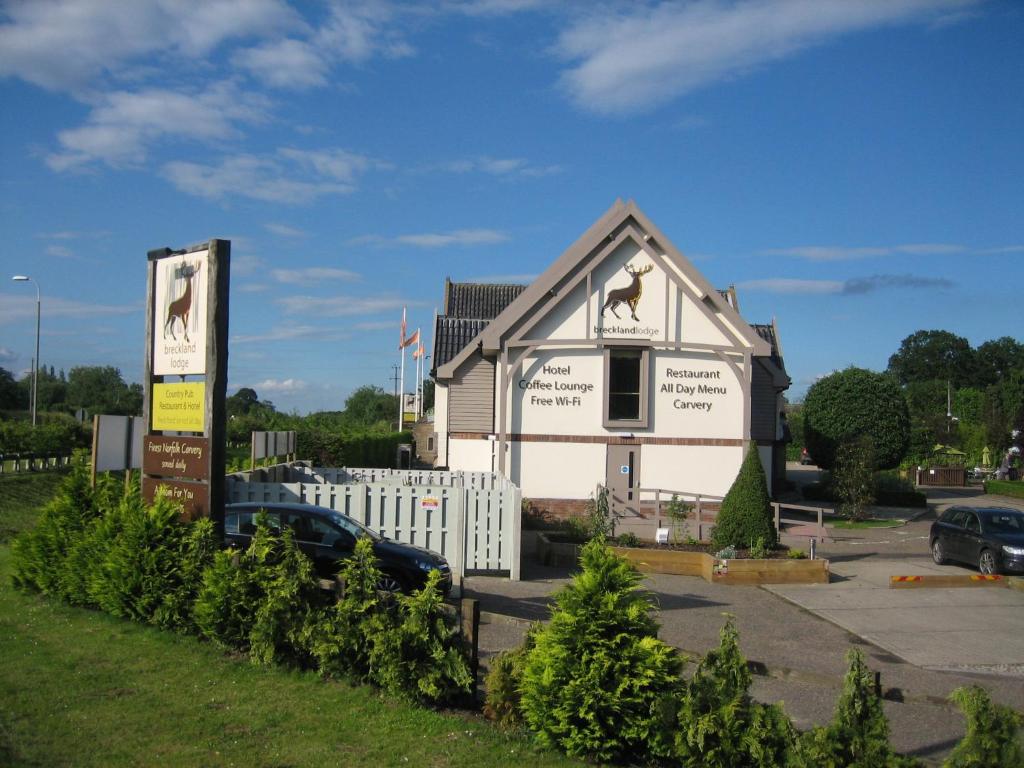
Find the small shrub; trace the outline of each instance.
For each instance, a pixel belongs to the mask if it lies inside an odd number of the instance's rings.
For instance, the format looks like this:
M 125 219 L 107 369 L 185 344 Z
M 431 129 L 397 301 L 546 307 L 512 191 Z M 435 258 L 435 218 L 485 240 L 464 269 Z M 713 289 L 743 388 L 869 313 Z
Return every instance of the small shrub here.
M 629 532 L 618 535 L 617 539 L 617 544 L 622 547 L 638 547 L 640 543 L 639 539 L 635 533 Z
M 694 505 L 681 499 L 674 493 L 671 500 L 666 506 L 666 513 L 672 524 L 672 537 L 673 543 L 678 544 L 680 540 L 680 532 L 685 526 L 686 521 L 694 508 Z
M 759 537 L 749 548 L 748 555 L 752 559 L 765 559 L 770 558 L 773 550 L 773 548 L 767 545 L 763 537 Z
M 721 631 L 719 648 L 709 652 L 699 665 L 692 679 L 686 686 L 677 715 L 678 729 L 675 734 L 675 754 L 681 765 L 705 768 L 731 768 L 735 766 L 780 767 L 786 764 L 787 756 L 796 739 L 796 732 L 779 705 L 758 705 L 750 696 L 751 674 L 738 646 L 738 635 L 731 616 Z
M 615 520 L 611 512 L 609 501 L 609 491 L 605 486 L 599 485 L 593 497 L 587 502 L 586 513 L 587 538 L 598 538 L 607 539 L 614 536 Z
M 806 559 L 806 554 L 803 549 L 793 548 L 787 551 L 787 559 Z
M 946 768 L 1017 768 L 1024 765 L 1024 749 L 1018 735 L 1024 718 L 1009 707 L 992 703 L 985 690 L 979 686 L 959 687 L 951 693 L 950 699 L 955 702 L 967 720 L 966 734 L 943 765 Z
M 658 639 L 651 598 L 639 585 L 640 575 L 623 559 L 617 556 L 597 538 L 584 547 L 581 556 L 582 569 L 569 584 L 557 593 L 550 623 L 536 632 L 536 645 L 528 654 L 523 672 L 521 705 L 525 722 L 544 744 L 557 747 L 570 755 L 602 761 L 618 760 L 642 753 L 655 758 L 669 756 L 671 746 L 668 731 L 682 663 L 676 651 Z
M 525 724 L 521 707 L 521 690 L 524 668 L 529 653 L 535 645 L 535 636 L 539 626 L 535 624 L 528 631 L 522 645 L 516 648 L 499 653 L 494 659 L 485 682 L 486 693 L 483 711 L 485 716 L 504 729 L 520 728 Z
M 453 619 L 441 610 L 442 598 L 439 586 L 440 573 L 432 570 L 423 589 L 410 596 L 399 596 L 397 610 L 378 611 L 370 623 L 372 642 L 370 650 L 370 678 L 386 691 L 419 701 L 436 703 L 449 701 L 472 691 L 474 679 L 463 642 Z
M 322 673 L 331 676 L 341 676 L 360 681 L 367 680 L 370 670 L 371 630 L 374 618 L 384 607 L 377 587 L 380 577 L 371 539 L 365 537 L 358 539 L 352 556 L 344 561 L 339 574 L 346 586 L 341 600 L 314 615 L 303 630 L 304 644 Z
M 888 724 L 870 671 L 866 665 L 861 651 L 853 648 L 848 655 L 849 666 L 833 720 L 828 726 L 814 728 L 803 735 L 796 754 L 795 765 L 810 768 L 905 768 L 917 765 L 915 760 L 897 755 L 888 741 Z
M 748 450 L 737 476 L 722 502 L 712 534 L 711 543 L 716 548 L 746 544 L 762 537 L 769 546 L 775 546 L 777 539 L 766 480 L 757 449 L 753 444 Z
M 736 559 L 738 553 L 735 547 L 731 546 L 728 546 L 714 553 L 714 557 L 721 560 Z
M 869 438 L 864 435 L 855 439 L 842 443 L 837 450 L 833 480 L 834 492 L 840 503 L 840 513 L 854 521 L 863 520 L 874 501 L 875 480 L 873 475 L 874 461 L 874 450 Z

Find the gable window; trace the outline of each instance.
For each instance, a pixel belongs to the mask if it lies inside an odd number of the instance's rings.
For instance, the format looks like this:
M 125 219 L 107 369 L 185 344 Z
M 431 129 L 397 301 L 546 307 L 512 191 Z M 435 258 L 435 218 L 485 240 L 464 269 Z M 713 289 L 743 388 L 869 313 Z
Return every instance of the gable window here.
M 605 350 L 605 389 L 604 426 L 625 428 L 634 427 L 645 428 L 647 422 L 648 350 L 644 349 L 612 347 Z

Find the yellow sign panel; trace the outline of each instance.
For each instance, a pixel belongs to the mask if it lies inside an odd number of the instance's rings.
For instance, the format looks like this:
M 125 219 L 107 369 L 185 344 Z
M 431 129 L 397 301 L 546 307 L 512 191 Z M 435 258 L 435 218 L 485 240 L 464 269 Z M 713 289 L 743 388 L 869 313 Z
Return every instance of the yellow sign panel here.
M 154 383 L 152 393 L 153 397 L 152 412 L 152 430 L 163 431 L 203 432 L 205 427 L 205 382 L 190 382 L 186 383 Z

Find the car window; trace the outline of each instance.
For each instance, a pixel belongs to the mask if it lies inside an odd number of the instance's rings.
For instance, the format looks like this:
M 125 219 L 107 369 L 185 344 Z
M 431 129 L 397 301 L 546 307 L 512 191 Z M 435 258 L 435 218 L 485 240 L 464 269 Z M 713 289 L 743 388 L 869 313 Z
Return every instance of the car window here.
M 983 514 L 983 519 L 986 531 L 1002 533 L 1024 533 L 1024 514 L 1015 514 L 1008 512 L 991 512 Z
M 232 534 L 237 534 L 239 531 L 239 513 L 235 512 L 232 512 L 225 515 L 225 532 Z
M 236 510 L 227 514 L 225 520 L 225 529 L 227 533 L 252 536 L 255 532 L 255 518 L 259 508 Z M 275 511 L 266 511 L 268 523 L 272 529 L 280 529 L 280 514 Z
M 382 538 L 379 534 L 360 524 L 348 516 L 338 512 L 333 512 L 330 516 L 331 521 L 336 525 L 358 538 L 366 536 L 374 540 L 378 540 Z
M 975 533 L 980 533 L 981 530 L 980 523 L 976 514 L 972 512 L 965 513 L 965 518 L 964 527 L 969 531 Z
M 964 527 L 967 514 L 966 510 L 960 509 L 949 510 L 951 513 L 948 520 L 946 520 L 949 524 L 958 527 Z
M 945 510 L 939 518 L 941 522 L 953 524 L 954 519 L 958 514 L 962 515 L 963 511 L 956 508 L 950 508 Z

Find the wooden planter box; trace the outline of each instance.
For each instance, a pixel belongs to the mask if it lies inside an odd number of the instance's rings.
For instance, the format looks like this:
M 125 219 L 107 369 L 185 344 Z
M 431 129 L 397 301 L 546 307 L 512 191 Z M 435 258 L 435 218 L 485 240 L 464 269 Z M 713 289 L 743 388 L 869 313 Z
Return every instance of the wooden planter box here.
M 743 559 L 718 560 L 708 553 L 678 551 L 662 549 L 611 547 L 615 552 L 629 561 L 641 572 L 699 576 L 712 583 L 743 585 L 778 584 L 808 584 L 829 582 L 829 565 L 826 559 L 805 560 L 792 560 L 770 559 L 765 560 Z

